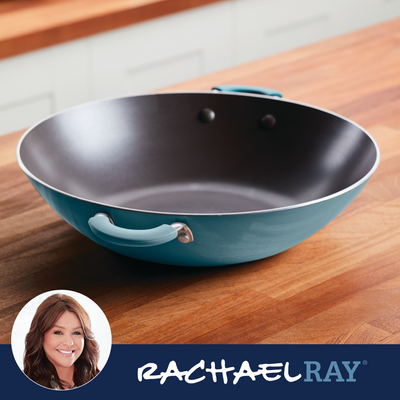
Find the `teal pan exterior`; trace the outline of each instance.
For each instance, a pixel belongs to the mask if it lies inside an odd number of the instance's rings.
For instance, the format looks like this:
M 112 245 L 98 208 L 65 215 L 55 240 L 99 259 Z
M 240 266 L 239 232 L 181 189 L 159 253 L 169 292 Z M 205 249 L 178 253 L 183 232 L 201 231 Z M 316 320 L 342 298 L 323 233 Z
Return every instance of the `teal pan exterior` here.
M 109 207 L 68 196 L 48 188 L 27 176 L 33 185 L 50 206 L 67 222 L 84 235 L 101 245 L 117 253 L 136 259 L 164 264 L 198 267 L 218 266 L 236 264 L 265 258 L 282 252 L 300 243 L 321 229 L 344 210 L 352 202 L 362 189 L 367 181 L 349 190 L 318 202 L 282 209 L 273 210 L 265 212 L 244 213 L 236 215 L 186 216 L 178 216 L 139 212 Z M 89 220 L 98 213 L 105 213 L 111 216 L 116 225 L 129 229 L 150 229 L 161 225 L 182 222 L 189 226 L 194 236 L 194 241 L 190 243 L 181 243 L 176 239 L 163 244 L 149 247 L 132 247 L 113 244 L 101 239 L 92 232 L 89 225 Z

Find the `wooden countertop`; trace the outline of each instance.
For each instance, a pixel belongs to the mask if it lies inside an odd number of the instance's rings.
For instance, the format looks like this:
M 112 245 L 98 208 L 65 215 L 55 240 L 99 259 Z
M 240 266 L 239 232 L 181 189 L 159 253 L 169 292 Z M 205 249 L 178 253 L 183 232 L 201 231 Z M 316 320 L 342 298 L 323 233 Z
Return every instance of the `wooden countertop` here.
M 342 214 L 320 231 L 302 243 L 283 253 L 266 259 L 234 266 L 211 268 L 183 268 L 141 262 L 112 253 L 87 239 L 58 217 L 33 188 L 18 166 L 14 154 L 20 131 L 0 138 L 0 343 L 9 343 L 13 322 L 21 308 L 32 298 L 48 290 L 67 289 L 82 293 L 94 300 L 105 312 L 111 325 L 114 343 L 400 343 L 400 19 L 174 86 L 174 90 L 208 89 L 217 84 L 235 83 L 272 87 L 283 92 L 286 98 L 305 102 L 335 111 L 364 126 L 376 138 L 382 153 L 381 164 L 360 195 Z
M 0 2 L 0 59 L 12 56 L 75 39 L 140 22 L 200 6 L 223 1 L 226 0 L 6 0 Z

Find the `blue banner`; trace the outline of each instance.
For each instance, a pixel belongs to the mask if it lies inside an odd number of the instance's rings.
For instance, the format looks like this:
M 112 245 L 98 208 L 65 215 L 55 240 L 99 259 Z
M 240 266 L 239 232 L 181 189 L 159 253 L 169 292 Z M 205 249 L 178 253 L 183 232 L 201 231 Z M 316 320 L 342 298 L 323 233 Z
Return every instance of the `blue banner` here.
M 166 398 L 171 399 L 200 399 L 204 400 L 221 399 L 267 398 L 282 399 L 296 398 L 319 399 L 388 398 L 398 391 L 400 372 L 400 346 L 396 345 L 113 345 L 109 359 L 102 372 L 85 386 L 67 391 L 57 391 L 44 388 L 29 380 L 15 363 L 10 345 L 0 345 L 0 357 L 1 361 L 0 380 L 4 399 L 14 397 L 19 399 L 27 396 L 31 399 L 50 399 L 60 396 L 77 399 L 111 398 L 154 399 Z

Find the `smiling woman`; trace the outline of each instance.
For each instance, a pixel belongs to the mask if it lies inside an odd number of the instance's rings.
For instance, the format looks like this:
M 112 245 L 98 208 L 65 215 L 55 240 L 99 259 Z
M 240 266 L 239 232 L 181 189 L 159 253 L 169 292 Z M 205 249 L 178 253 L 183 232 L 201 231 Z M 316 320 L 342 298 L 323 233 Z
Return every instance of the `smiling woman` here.
M 73 298 L 64 294 L 54 294 L 45 299 L 38 307 L 26 337 L 24 363 L 24 372 L 30 379 L 44 387 L 61 390 L 75 388 L 88 382 L 96 376 L 100 371 L 98 367 L 99 353 L 99 347 L 91 331 L 91 322 L 89 316 L 82 306 Z

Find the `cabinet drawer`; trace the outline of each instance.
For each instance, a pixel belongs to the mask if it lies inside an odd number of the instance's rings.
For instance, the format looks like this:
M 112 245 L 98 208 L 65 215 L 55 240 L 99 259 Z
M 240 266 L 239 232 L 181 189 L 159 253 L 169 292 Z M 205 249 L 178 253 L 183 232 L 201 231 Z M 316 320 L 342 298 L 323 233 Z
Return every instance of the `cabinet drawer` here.
M 242 63 L 300 46 L 329 37 L 330 33 L 330 17 L 329 3 L 318 0 L 239 0 L 234 3 L 234 15 L 236 30 L 236 40 L 235 63 Z
M 45 93 L 41 95 L 38 95 L 33 98 L 22 99 L 16 103 L 0 106 L 0 135 L 28 127 L 37 121 L 46 117 L 52 113 L 54 109 L 54 104 L 51 93 Z
M 79 40 L 3 60 L 0 64 L 0 134 L 8 133 L 20 129 L 26 128 L 53 113 L 80 103 L 90 100 L 88 88 L 88 70 L 87 45 L 85 40 Z
M 189 79 L 224 68 L 228 68 L 232 63 L 232 5 L 229 1 L 176 14 L 166 17 L 124 28 L 91 38 L 92 76 L 93 98 L 99 98 L 121 95 L 126 95 L 153 90 Z

